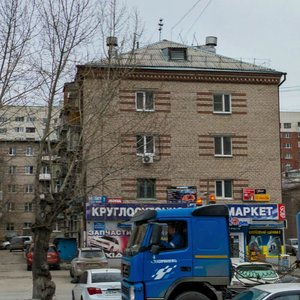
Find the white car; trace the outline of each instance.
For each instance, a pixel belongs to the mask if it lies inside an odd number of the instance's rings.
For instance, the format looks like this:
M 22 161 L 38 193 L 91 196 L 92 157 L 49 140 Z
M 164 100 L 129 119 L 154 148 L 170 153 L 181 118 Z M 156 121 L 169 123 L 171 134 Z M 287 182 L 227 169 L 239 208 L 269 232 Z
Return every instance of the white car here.
M 103 269 L 94 269 L 83 272 L 75 286 L 72 291 L 72 300 L 109 300 L 121 300 L 121 271 L 118 269 L 108 268 Z
M 120 252 L 120 247 L 118 239 L 114 237 L 110 236 L 97 236 L 99 237 L 94 237 L 90 242 L 91 246 L 98 247 L 102 248 L 106 253 L 116 253 Z
M 300 283 L 276 283 L 273 284 L 258 285 L 242 292 L 231 299 L 233 300 L 289 300 L 296 300 L 300 299 Z
M 262 284 L 273 283 L 278 282 L 279 276 L 277 272 L 271 264 L 263 262 L 242 262 L 244 263 L 233 264 L 234 271 L 233 276 L 231 283 L 231 286 L 253 286 L 258 284 Z

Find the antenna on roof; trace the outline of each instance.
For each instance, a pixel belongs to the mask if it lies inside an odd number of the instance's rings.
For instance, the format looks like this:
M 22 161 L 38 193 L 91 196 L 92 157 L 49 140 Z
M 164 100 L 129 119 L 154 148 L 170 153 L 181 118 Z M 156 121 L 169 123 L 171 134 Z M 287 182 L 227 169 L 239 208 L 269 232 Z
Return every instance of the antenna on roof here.
M 159 41 L 161 41 L 161 34 L 162 28 L 164 24 L 163 25 L 163 21 L 162 17 L 159 21 L 158 26 L 159 24 L 159 30 L 158 28 L 159 32 Z

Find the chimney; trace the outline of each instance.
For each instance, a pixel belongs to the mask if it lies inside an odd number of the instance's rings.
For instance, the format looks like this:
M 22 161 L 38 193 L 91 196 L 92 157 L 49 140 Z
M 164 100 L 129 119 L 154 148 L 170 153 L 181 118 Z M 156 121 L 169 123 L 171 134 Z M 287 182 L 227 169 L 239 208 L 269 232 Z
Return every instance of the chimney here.
M 198 46 L 199 49 L 211 52 L 212 53 L 216 53 L 216 48 L 215 48 L 217 45 L 217 37 L 211 36 L 207 36 L 206 39 L 206 44 L 204 45 Z
M 117 37 L 116 37 L 110 36 L 112 37 L 107 37 L 107 40 L 106 40 L 108 48 L 108 54 L 109 58 L 116 57 L 117 53 L 117 49 L 116 48 L 118 45 Z

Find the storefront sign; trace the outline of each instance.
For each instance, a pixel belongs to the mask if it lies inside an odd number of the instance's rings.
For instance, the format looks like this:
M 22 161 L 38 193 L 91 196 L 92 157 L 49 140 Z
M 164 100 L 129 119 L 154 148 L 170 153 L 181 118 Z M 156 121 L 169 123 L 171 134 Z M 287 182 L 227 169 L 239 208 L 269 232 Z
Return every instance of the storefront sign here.
M 189 205 L 185 203 L 175 204 L 140 204 L 142 205 L 134 204 L 112 204 L 90 203 L 86 203 L 86 220 L 99 220 L 97 221 L 104 220 L 127 220 L 131 218 L 136 212 L 147 209 L 153 209 L 157 210 L 166 209 L 183 208 Z
M 270 201 L 270 194 L 255 194 L 254 197 L 254 201 L 260 201 L 265 202 Z
M 266 202 L 270 201 L 270 194 L 268 194 L 266 193 L 266 189 L 258 189 L 248 188 L 244 188 L 243 191 L 243 201 L 248 202 L 252 202 L 256 201 L 257 202 Z
M 180 186 L 174 187 L 172 186 L 167 188 L 167 202 L 170 203 L 195 203 L 197 199 L 197 190 L 196 186 Z
M 286 219 L 285 212 L 285 206 L 282 204 L 228 204 L 230 220 L 230 225 L 237 226 L 244 226 L 248 225 L 253 220 L 276 220 L 282 221 Z

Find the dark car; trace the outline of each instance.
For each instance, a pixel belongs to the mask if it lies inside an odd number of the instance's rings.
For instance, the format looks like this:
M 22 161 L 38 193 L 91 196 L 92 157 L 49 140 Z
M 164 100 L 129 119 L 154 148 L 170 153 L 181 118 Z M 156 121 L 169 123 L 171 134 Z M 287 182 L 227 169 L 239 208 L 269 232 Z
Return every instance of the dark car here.
M 30 236 L 16 236 L 11 239 L 9 248 L 11 253 L 14 250 L 19 250 L 24 251 L 27 245 L 31 243 L 32 241 L 32 237 Z
M 54 245 L 50 245 L 47 252 L 47 262 L 49 266 L 49 268 L 52 268 L 58 270 L 60 269 L 60 259 L 59 254 L 56 247 Z M 34 246 L 35 245 L 31 244 L 26 255 L 27 270 L 30 271 L 32 268 L 32 263 L 34 250 Z

